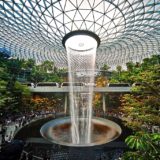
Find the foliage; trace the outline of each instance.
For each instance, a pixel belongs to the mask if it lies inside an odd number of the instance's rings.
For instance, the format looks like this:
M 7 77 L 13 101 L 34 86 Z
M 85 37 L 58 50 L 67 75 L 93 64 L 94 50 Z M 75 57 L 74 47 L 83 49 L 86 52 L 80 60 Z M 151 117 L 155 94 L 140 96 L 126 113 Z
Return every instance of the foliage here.
M 12 98 L 6 95 L 0 95 L 0 109 L 2 110 L 6 103 L 7 102 L 11 102 L 12 100 Z
M 30 98 L 30 92 L 28 88 L 29 87 L 24 86 L 16 80 L 19 74 L 23 69 L 24 71 L 24 64 L 27 61 L 15 59 L 7 59 L 5 56 L 4 58 L 1 54 L 0 59 L 0 99 L 0 109 L 2 113 L 13 112 L 17 111 L 15 112 L 21 111 L 24 109 L 26 104 L 25 103 L 23 100 L 23 99 Z M 28 104 L 28 100 L 26 103 Z
M 18 81 L 20 80 L 24 82 L 31 82 L 36 84 L 39 82 L 62 82 L 63 80 L 63 76 L 61 76 L 61 72 L 66 74 L 66 70 L 64 69 L 59 70 L 54 66 L 54 62 L 49 61 L 45 61 L 40 64 L 37 65 L 33 59 L 23 60 L 16 59 L 12 58 L 8 59 L 5 55 L 5 54 L 0 53 L 0 108 L 2 112 L 23 111 L 27 110 L 31 110 L 33 108 L 32 106 L 33 102 L 31 98 L 31 94 L 30 91 L 27 86 L 23 85 L 19 82 Z
M 102 97 L 100 93 L 96 93 L 94 96 L 93 102 L 93 106 L 98 108 L 102 106 L 102 103 L 101 99 Z
M 9 95 L 6 89 L 7 83 L 6 81 L 2 80 L 0 82 L 0 109 L 2 109 L 5 105 L 7 101 L 11 101 L 12 99 Z
M 116 69 L 120 74 L 122 71 L 122 67 L 118 65 L 116 68 Z
M 99 87 L 105 87 L 106 86 L 108 82 L 107 78 L 103 76 L 100 76 L 96 78 L 96 86 Z
M 15 90 L 21 92 L 22 94 L 22 95 L 26 96 L 30 96 L 31 94 L 31 93 L 29 89 L 26 85 L 21 84 L 21 83 L 16 81 L 14 88 Z
M 101 70 L 103 70 L 107 71 L 111 68 L 106 64 L 104 64 L 101 68 Z
M 54 71 L 54 62 L 46 60 L 46 61 L 43 62 L 40 66 L 41 71 L 46 72 L 44 73 L 50 72 L 48 73 L 53 73 Z
M 102 76 L 106 76 L 106 74 L 110 68 L 107 64 L 105 64 L 100 68 L 101 70 L 101 74 Z
M 134 70 L 135 64 L 131 61 L 132 62 L 127 62 L 126 64 L 128 72 L 132 72 Z
M 159 114 L 160 106 L 160 64 L 159 66 L 160 59 L 159 55 L 155 56 L 155 55 L 150 58 L 144 59 L 142 64 L 136 63 L 137 64 L 131 63 L 127 63 L 127 71 L 121 72 L 120 80 L 123 80 L 123 76 L 126 77 L 127 82 L 133 83 L 138 81 L 139 85 L 132 88 L 132 94 L 126 94 L 120 98 L 121 102 L 121 107 L 120 109 L 123 114 L 123 119 L 125 123 L 128 127 L 132 128 L 136 134 L 127 138 L 126 142 L 132 150 L 124 154 L 124 159 L 133 160 L 131 159 L 146 160 L 144 159 L 154 160 L 159 159 L 158 154 L 159 150 L 157 149 L 159 141 L 159 134 L 149 134 L 152 130 L 152 126 L 160 126 L 160 112 Z
M 117 71 L 113 71 L 111 81 L 114 82 L 131 83 L 131 84 L 135 82 L 140 82 L 144 80 L 145 76 L 149 78 L 152 73 L 152 71 L 154 68 L 159 66 L 160 62 L 160 55 L 154 55 L 150 58 L 146 58 L 144 59 L 142 64 L 138 63 L 139 62 L 133 63 L 134 62 L 129 62 L 125 65 L 127 66 L 127 70 L 121 70 L 120 66 L 118 66 L 116 67 Z M 157 71 L 158 73 L 158 70 Z
M 57 99 L 53 98 L 42 97 L 36 96 L 38 97 L 32 98 L 31 102 L 34 110 L 53 110 L 54 106 L 55 108 L 58 102 Z
M 35 61 L 33 59 L 29 59 L 24 61 L 23 60 L 22 68 L 26 70 L 32 70 L 32 69 L 35 65 Z
M 130 127 L 134 130 L 142 130 L 142 129 L 146 130 L 150 128 L 150 126 L 160 124 L 160 119 L 158 114 L 157 113 L 157 107 L 159 106 L 159 102 L 158 99 L 152 96 L 147 97 L 142 97 L 141 95 L 137 96 L 138 95 L 125 94 L 121 99 L 121 106 L 122 104 L 121 110 L 124 116 L 124 119 L 126 123 L 126 125 Z M 150 105 L 153 104 L 155 105 Z M 154 104 L 153 102 L 154 100 Z M 142 99 L 143 98 L 145 99 Z
M 40 66 L 34 66 L 32 69 L 31 74 L 29 80 L 30 81 L 36 84 L 39 82 L 41 82 L 45 80 L 45 74 L 47 73 L 42 72 L 40 68 Z
M 106 86 L 108 82 L 107 78 L 103 76 L 100 76 L 96 78 L 96 86 L 99 87 L 105 87 Z M 95 93 L 93 100 L 93 106 L 97 107 L 101 107 L 102 106 L 102 102 L 101 99 L 102 99 L 102 95 L 99 93 Z
M 160 151 L 159 146 L 160 138 L 160 134 L 154 133 L 150 134 L 142 132 L 137 132 L 133 137 L 133 135 L 126 138 L 125 142 L 130 148 L 131 149 L 136 151 L 132 152 L 126 152 L 123 157 L 124 160 L 147 160 L 145 159 L 152 160 L 156 160 L 160 159 L 160 154 L 159 156 Z
M 30 81 L 36 84 L 39 82 L 61 82 L 63 81 L 61 76 L 60 75 L 61 72 L 62 74 L 63 70 L 62 71 L 61 69 L 59 74 L 59 70 L 57 70 L 55 71 L 54 63 L 49 61 L 44 61 L 42 64 L 33 66 L 31 72 L 31 74 L 29 80 Z
M 153 61 L 151 57 L 151 63 L 149 66 L 149 59 L 143 61 L 145 62 L 140 65 L 144 67 L 143 68 L 137 75 L 134 75 L 134 80 L 136 82 L 140 82 L 140 85 L 132 88 L 132 94 L 127 94 L 121 97 L 121 103 L 122 103 L 121 107 L 121 111 L 122 111 L 124 115 L 124 119 L 126 120 L 126 124 L 129 125 L 132 129 L 137 130 L 149 130 L 152 126 L 153 125 L 159 125 L 160 123 L 159 113 L 160 101 L 159 102 L 160 96 L 160 82 L 159 78 L 160 74 L 160 65 L 155 64 L 152 62 L 156 62 L 159 61 L 160 57 L 158 56 L 157 55 L 157 60 L 155 60 L 155 56 L 153 57 L 154 61 Z M 145 66 L 146 62 L 148 67 Z M 136 71 L 131 71 L 134 72 Z

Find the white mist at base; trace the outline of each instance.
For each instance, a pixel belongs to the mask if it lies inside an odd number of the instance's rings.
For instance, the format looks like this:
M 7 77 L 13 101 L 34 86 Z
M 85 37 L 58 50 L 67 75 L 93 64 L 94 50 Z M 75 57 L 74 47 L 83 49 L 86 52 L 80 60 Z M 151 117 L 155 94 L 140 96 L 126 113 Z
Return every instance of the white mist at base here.
M 94 82 L 94 77 L 95 61 L 97 45 L 97 41 L 93 38 L 87 35 L 76 35 L 67 39 L 65 46 L 66 46 L 68 62 L 69 74 L 70 89 L 70 105 L 71 125 L 71 129 L 72 143 L 75 144 L 87 144 L 91 142 L 92 128 L 91 122 L 92 118 L 92 111 L 93 89 L 93 85 L 83 86 L 77 86 L 75 85 L 79 83 L 88 84 L 93 84 Z M 80 70 L 86 73 L 84 76 L 79 77 L 76 73 L 80 71 Z M 84 89 L 85 86 L 85 91 Z

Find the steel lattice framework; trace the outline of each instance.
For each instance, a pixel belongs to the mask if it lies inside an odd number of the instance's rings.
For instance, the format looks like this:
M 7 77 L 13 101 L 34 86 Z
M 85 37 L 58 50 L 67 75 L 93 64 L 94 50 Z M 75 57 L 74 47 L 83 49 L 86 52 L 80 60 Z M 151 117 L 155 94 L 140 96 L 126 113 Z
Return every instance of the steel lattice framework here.
M 62 44 L 63 37 L 68 33 L 75 30 L 87 30 L 93 32 L 99 36 L 101 43 L 98 49 L 96 63 L 98 67 L 102 66 L 103 64 L 107 64 L 111 66 L 122 65 L 129 61 L 141 61 L 143 58 L 148 57 L 153 54 L 159 54 L 160 50 L 160 0 L 0 0 L 0 48 L 5 48 L 14 56 L 25 59 L 30 58 L 34 58 L 38 62 L 46 60 L 52 60 L 58 68 L 67 66 L 66 52 Z

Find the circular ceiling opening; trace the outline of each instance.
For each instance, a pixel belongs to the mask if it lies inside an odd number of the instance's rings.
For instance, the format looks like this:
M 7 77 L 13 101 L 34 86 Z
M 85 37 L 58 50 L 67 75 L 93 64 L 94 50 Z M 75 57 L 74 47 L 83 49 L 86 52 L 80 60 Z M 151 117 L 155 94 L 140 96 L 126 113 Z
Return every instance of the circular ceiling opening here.
M 80 31 L 74 31 L 69 33 L 63 38 L 62 43 L 65 48 L 69 48 L 73 50 L 79 51 L 83 52 L 82 51 L 92 50 L 90 49 L 96 48 L 98 47 L 100 43 L 100 39 L 97 35 L 92 32 L 88 31 L 78 30 Z

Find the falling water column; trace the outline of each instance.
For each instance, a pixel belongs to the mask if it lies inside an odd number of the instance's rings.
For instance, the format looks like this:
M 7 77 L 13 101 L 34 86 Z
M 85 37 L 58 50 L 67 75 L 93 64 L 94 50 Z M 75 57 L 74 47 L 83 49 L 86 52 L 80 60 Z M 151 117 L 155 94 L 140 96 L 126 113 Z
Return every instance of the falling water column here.
M 66 40 L 65 45 L 67 52 L 69 75 L 70 89 L 70 103 L 71 127 L 72 143 L 77 144 L 86 144 L 91 142 L 91 136 L 92 128 L 91 124 L 92 114 L 92 105 L 93 93 L 94 75 L 95 61 L 97 45 L 98 45 L 96 39 L 89 35 L 74 35 L 72 36 L 71 36 Z M 86 84 L 85 89 L 84 86 L 77 86 L 74 84 L 79 84 L 77 83 L 82 83 Z M 82 73 L 85 75 L 80 75 L 77 73 Z

